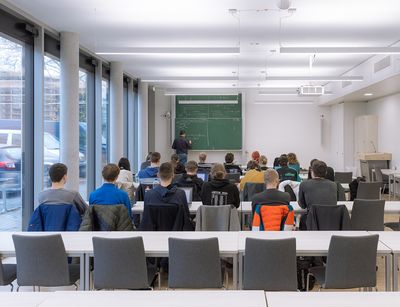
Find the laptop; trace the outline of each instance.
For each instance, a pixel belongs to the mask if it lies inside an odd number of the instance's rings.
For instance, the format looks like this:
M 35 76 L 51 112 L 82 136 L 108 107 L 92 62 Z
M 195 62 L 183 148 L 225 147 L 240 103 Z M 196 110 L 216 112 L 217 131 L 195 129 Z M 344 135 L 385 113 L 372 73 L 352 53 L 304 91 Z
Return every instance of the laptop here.
M 192 204 L 193 198 L 193 188 L 191 187 L 179 187 L 176 189 L 183 190 L 185 193 L 188 205 Z
M 205 182 L 209 181 L 208 180 L 209 174 L 207 173 L 197 173 L 197 177 L 201 179 Z

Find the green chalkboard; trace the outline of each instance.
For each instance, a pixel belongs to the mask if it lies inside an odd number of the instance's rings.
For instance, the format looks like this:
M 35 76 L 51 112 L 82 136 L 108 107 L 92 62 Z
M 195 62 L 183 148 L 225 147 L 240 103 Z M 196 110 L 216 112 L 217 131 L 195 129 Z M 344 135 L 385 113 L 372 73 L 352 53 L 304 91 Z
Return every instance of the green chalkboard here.
M 190 96 L 176 96 L 176 105 L 175 134 L 178 135 L 180 130 L 185 130 L 188 139 L 192 140 L 193 146 L 193 150 L 238 150 L 242 149 L 242 107 L 241 94 L 237 95 L 211 95 L 206 96 L 202 95 Z

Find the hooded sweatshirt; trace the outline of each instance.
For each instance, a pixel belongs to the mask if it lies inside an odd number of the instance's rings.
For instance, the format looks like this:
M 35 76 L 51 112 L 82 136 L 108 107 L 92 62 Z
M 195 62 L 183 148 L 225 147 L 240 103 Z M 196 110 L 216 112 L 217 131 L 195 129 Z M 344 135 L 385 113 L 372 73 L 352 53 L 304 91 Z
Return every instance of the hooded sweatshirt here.
M 139 171 L 138 176 L 139 179 L 152 178 L 157 178 L 157 174 L 159 169 L 158 167 L 152 167 L 150 166 L 144 169 Z
M 212 191 L 226 192 L 228 193 L 227 202 L 230 205 L 232 205 L 237 208 L 240 206 L 240 197 L 238 188 L 233 184 L 230 183 L 228 179 L 215 179 L 211 181 L 204 183 L 202 189 L 201 196 L 203 205 L 212 205 L 211 201 L 212 197 Z
M 158 185 L 151 190 L 147 191 L 144 198 L 144 206 L 149 205 L 169 204 L 173 204 L 182 205 L 185 207 L 185 212 L 186 210 L 189 217 L 189 212 L 188 205 L 185 192 L 172 185 L 165 187 Z

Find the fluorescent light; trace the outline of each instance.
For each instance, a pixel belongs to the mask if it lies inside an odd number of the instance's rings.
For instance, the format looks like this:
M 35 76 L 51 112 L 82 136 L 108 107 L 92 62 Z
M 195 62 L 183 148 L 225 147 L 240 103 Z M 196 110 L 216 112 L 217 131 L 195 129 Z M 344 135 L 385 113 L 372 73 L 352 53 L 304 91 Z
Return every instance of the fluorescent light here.
M 200 104 L 238 104 L 238 101 L 236 100 L 179 100 L 178 103 L 179 104 L 187 105 Z
M 280 53 L 311 54 L 319 54 L 323 53 L 330 54 L 400 54 L 400 47 L 280 47 Z
M 363 81 L 363 77 L 361 76 L 267 76 L 266 79 L 268 81 L 327 81 L 331 82 L 336 81 Z
M 173 82 L 192 81 L 238 81 L 238 78 L 234 76 L 235 77 L 214 76 L 202 76 L 198 77 L 194 76 L 186 76 L 182 77 L 146 77 L 140 80 L 143 82 L 159 82 L 157 83 L 164 82 Z
M 312 101 L 294 101 L 286 100 L 288 101 L 283 100 L 281 101 L 255 101 L 254 104 L 257 105 L 311 105 L 315 103 Z
M 98 55 L 135 55 L 158 54 L 240 54 L 240 48 L 236 47 L 139 47 L 137 48 L 120 48 L 116 51 L 116 47 L 111 50 L 103 50 L 95 53 Z
M 373 93 L 365 93 L 364 96 L 373 96 Z

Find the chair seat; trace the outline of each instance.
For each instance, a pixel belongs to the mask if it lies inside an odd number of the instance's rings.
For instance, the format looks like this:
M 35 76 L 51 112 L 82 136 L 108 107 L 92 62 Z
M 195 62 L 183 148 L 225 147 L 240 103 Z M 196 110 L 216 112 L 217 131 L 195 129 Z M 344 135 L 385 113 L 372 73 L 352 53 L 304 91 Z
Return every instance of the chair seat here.
M 3 280 L 0 280 L 0 285 L 8 285 L 12 283 L 16 278 L 16 264 L 3 264 Z
M 69 270 L 70 284 L 73 284 L 77 282 L 80 278 L 80 265 L 78 264 L 69 264 Z
M 393 230 L 394 231 L 400 231 L 400 222 L 388 222 L 390 223 L 385 223 L 384 226 L 389 228 Z
M 319 266 L 317 267 L 311 267 L 309 270 L 310 273 L 315 277 L 317 281 L 321 286 L 323 289 L 325 285 L 325 276 L 326 270 L 325 266 Z

